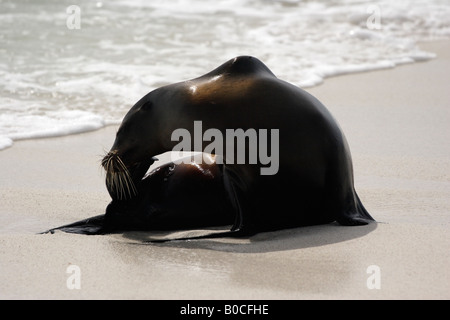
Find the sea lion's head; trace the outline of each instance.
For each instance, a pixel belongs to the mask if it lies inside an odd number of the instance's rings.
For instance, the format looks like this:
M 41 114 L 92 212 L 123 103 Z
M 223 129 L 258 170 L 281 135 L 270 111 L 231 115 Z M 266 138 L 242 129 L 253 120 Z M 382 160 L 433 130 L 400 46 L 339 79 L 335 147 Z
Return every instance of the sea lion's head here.
M 129 111 L 124 118 L 117 132 L 115 140 L 111 150 L 104 157 L 101 163 L 106 172 L 106 185 L 109 193 L 114 200 L 125 200 L 133 198 L 137 193 L 137 185 L 149 168 L 154 163 L 156 152 L 155 142 L 157 139 L 157 130 L 150 120 L 154 117 L 152 108 L 153 104 L 151 100 L 147 95 L 135 104 Z

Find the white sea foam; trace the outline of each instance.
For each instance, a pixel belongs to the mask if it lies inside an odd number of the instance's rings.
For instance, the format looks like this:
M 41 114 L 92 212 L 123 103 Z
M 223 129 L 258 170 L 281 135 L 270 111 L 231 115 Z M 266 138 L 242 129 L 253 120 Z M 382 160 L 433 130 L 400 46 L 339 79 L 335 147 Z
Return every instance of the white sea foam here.
M 13 140 L 71 134 L 95 129 L 110 123 L 118 123 L 130 107 L 141 97 L 153 89 L 162 85 L 199 76 L 237 55 L 253 55 L 261 59 L 277 76 L 301 87 L 317 85 L 332 76 L 392 67 L 401 64 L 431 59 L 434 55 L 419 49 L 416 42 L 450 37 L 450 4 L 447 0 L 367 1 L 343 0 L 339 1 L 253 0 L 216 0 L 127 1 L 121 0 L 99 1 L 79 0 L 75 3 L 80 9 L 80 29 L 68 29 L 66 22 L 68 15 L 65 6 L 51 0 L 25 1 L 0 1 L 0 97 L 0 149 L 10 146 Z
M 19 119 L 16 115 L 8 114 L 0 115 L 0 120 L 3 123 L 15 123 L 11 127 L 9 137 L 13 140 L 18 140 L 34 138 L 54 137 L 56 136 L 74 134 L 98 129 L 104 126 L 105 122 L 102 117 L 85 111 L 74 110 L 72 111 L 51 111 L 44 113 L 46 114 L 22 115 Z

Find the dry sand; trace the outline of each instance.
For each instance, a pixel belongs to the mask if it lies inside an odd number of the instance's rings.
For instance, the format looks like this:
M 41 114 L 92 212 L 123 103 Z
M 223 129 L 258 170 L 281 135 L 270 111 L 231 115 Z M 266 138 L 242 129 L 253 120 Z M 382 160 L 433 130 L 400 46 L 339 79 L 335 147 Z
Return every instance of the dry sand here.
M 379 223 L 361 227 L 343 227 L 335 224 L 294 229 L 256 235 L 248 239 L 226 239 L 174 242 L 156 245 L 143 243 L 146 233 L 127 233 L 122 235 L 88 236 L 61 233 L 37 235 L 40 231 L 102 213 L 109 201 L 99 163 L 101 156 L 112 145 L 116 127 L 108 127 L 95 132 L 60 138 L 16 142 L 12 148 L 0 152 L 0 298 L 5 299 L 318 299 L 450 299 L 449 253 L 450 199 L 450 92 L 448 88 L 450 69 L 450 42 L 423 43 L 421 47 L 438 54 L 438 58 L 431 61 L 398 67 L 394 69 L 338 77 L 326 80 L 325 84 L 308 90 L 322 101 L 334 114 L 348 138 L 354 160 L 356 188 L 364 204 Z M 79 266 L 81 289 L 68 289 L 67 280 L 73 275 L 66 272 L 70 265 Z M 380 288 L 370 289 L 366 281 L 377 274 Z M 367 274 L 368 266 L 377 265 L 379 273 Z

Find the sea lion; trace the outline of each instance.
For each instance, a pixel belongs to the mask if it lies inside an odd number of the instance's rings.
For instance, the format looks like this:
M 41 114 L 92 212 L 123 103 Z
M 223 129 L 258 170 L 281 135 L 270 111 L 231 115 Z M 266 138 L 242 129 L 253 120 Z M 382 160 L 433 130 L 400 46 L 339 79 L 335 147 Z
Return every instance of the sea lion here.
M 276 130 L 279 135 L 275 146 L 268 147 L 278 160 L 276 173 L 264 175 L 261 169 L 267 166 L 260 158 L 255 162 L 236 160 L 235 148 L 225 148 L 213 151 L 223 159 L 223 187 L 231 202 L 232 211 L 236 218 L 231 231 L 241 235 L 249 235 L 258 232 L 309 225 L 329 223 L 335 221 L 343 225 L 364 225 L 374 220 L 363 206 L 354 189 L 352 161 L 348 144 L 338 124 L 326 107 L 314 97 L 298 87 L 279 79 L 258 59 L 248 56 L 241 56 L 230 60 L 209 73 L 197 78 L 161 87 L 145 95 L 129 110 L 119 128 L 113 146 L 103 160 L 103 165 L 106 171 L 106 183 L 113 200 L 133 202 L 137 195 L 133 185 L 139 184 L 154 156 L 174 149 L 180 141 L 173 140 L 173 133 L 181 128 L 193 136 L 197 133 L 195 124 L 200 122 L 203 130 L 215 130 L 225 136 L 228 130 L 243 130 L 243 132 L 267 130 Z M 189 151 L 206 151 L 207 138 L 199 143 L 194 141 Z M 251 145 L 246 144 L 243 149 L 249 155 Z M 117 187 L 125 183 L 127 189 Z M 258 141 L 260 148 L 262 139 Z
M 119 186 L 123 190 L 114 190 L 113 199 L 107 207 L 105 214 L 86 219 L 46 231 L 52 233 L 58 230 L 71 233 L 90 234 L 104 234 L 128 231 L 151 230 L 172 230 L 195 229 L 219 226 L 231 226 L 234 222 L 234 215 L 229 197 L 224 188 L 223 175 L 223 166 L 216 163 L 213 157 L 210 163 L 198 163 L 198 156 L 190 156 L 175 162 L 169 162 L 159 166 L 148 173 L 132 187 L 135 193 L 134 197 L 124 198 L 123 194 L 132 186 L 127 186 L 126 182 Z

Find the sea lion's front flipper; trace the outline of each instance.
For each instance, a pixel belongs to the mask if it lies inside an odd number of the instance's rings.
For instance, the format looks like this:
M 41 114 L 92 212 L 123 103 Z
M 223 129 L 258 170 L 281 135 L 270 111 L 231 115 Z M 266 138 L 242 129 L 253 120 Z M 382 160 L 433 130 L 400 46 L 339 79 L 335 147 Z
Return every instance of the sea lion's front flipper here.
M 55 231 L 61 231 L 69 233 L 83 234 L 90 235 L 94 235 L 103 234 L 104 225 L 104 221 L 105 215 L 100 215 L 86 219 L 59 227 L 51 229 L 42 233 L 42 234 L 51 233 L 55 233 Z
M 231 229 L 232 232 L 240 231 L 242 233 L 243 229 L 248 227 L 248 219 L 249 217 L 245 215 L 246 211 L 246 201 L 245 194 L 243 190 L 244 186 L 243 182 L 235 172 L 227 167 L 228 166 L 223 166 L 223 177 L 224 187 L 231 203 L 231 205 L 235 212 L 235 220 L 233 225 Z

